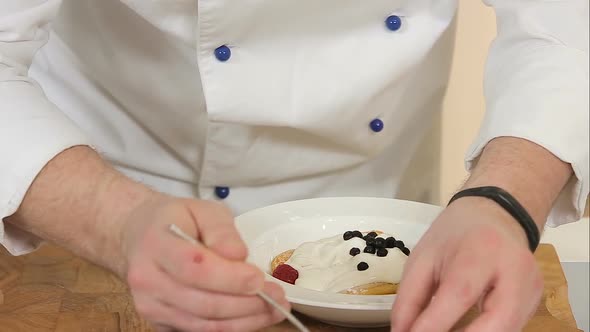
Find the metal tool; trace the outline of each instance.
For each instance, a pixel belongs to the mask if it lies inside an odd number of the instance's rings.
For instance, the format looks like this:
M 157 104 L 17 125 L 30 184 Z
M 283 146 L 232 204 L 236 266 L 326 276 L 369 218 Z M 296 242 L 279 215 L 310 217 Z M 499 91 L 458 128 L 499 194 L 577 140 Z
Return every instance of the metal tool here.
M 270 297 L 266 294 L 260 291 L 255 294 L 279 311 L 286 317 L 288 321 L 292 323 L 299 331 L 304 332 L 310 332 L 292 313 L 288 311 L 276 302 Z M 187 234 L 175 224 L 170 224 L 169 229 L 172 233 L 194 245 L 203 245 L 197 240 Z

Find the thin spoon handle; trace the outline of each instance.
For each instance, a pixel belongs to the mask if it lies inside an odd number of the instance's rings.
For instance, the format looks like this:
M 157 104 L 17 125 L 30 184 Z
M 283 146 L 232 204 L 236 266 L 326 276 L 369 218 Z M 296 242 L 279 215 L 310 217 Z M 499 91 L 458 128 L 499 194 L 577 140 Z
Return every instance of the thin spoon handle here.
M 302 322 L 295 317 L 290 311 L 288 311 L 263 292 L 257 292 L 257 295 L 275 308 L 283 314 L 289 322 L 290 322 L 301 332 L 309 332 L 309 330 L 304 326 Z
M 309 330 L 290 312 L 277 303 L 270 297 L 266 294 L 261 291 L 258 291 L 257 295 L 284 315 L 299 331 L 304 332 L 309 332 Z M 172 233 L 194 245 L 199 245 L 200 243 L 198 241 L 187 234 L 180 228 L 174 224 L 169 225 L 169 229 Z

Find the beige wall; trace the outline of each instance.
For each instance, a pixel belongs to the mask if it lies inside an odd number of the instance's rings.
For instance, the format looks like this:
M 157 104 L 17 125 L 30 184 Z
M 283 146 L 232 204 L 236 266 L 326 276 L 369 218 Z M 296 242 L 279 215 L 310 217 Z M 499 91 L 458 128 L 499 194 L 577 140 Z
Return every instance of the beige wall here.
M 496 33 L 494 12 L 491 8 L 487 7 L 479 0 L 460 0 L 454 57 L 449 88 L 444 105 L 442 117 L 441 162 L 440 166 L 441 170 L 439 194 L 440 204 L 444 204 L 466 178 L 463 162 L 465 153 L 477 132 L 484 113 L 483 82 L 483 76 L 484 66 L 489 46 Z

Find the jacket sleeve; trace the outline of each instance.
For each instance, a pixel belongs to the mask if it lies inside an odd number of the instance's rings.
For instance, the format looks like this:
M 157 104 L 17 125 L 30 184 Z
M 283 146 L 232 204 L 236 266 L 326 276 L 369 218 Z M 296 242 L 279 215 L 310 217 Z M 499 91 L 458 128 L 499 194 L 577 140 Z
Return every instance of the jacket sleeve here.
M 486 99 L 486 114 L 478 136 L 466 156 L 466 166 L 468 170 L 472 169 L 486 144 L 495 137 L 510 136 L 526 139 L 543 147 L 565 162 L 570 163 L 575 173 L 560 195 L 549 216 L 548 225 L 552 227 L 580 219 L 589 190 L 589 105 L 588 90 L 589 86 L 588 49 L 588 0 L 484 0 L 496 11 L 498 32 L 490 50 L 485 73 L 484 91 Z
M 49 23 L 55 16 L 61 5 L 61 0 L 0 0 L 0 243 L 15 255 L 23 254 L 32 251 L 40 244 L 41 240 L 8 224 L 3 223 L 3 219 L 15 212 L 21 203 L 25 194 L 38 173 L 54 156 L 68 148 L 77 145 L 89 145 L 87 138 L 75 125 L 46 98 L 41 88 L 28 75 L 29 67 L 36 52 L 47 42 L 49 35 Z

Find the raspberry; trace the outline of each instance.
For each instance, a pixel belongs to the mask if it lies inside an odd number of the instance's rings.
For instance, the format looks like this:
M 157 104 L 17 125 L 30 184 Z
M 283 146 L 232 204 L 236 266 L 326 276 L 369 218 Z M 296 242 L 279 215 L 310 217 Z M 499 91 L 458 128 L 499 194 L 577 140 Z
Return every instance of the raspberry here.
M 299 276 L 298 271 L 289 265 L 285 264 L 279 264 L 273 272 L 272 276 L 278 279 L 291 284 L 295 284 L 295 282 L 298 278 Z

